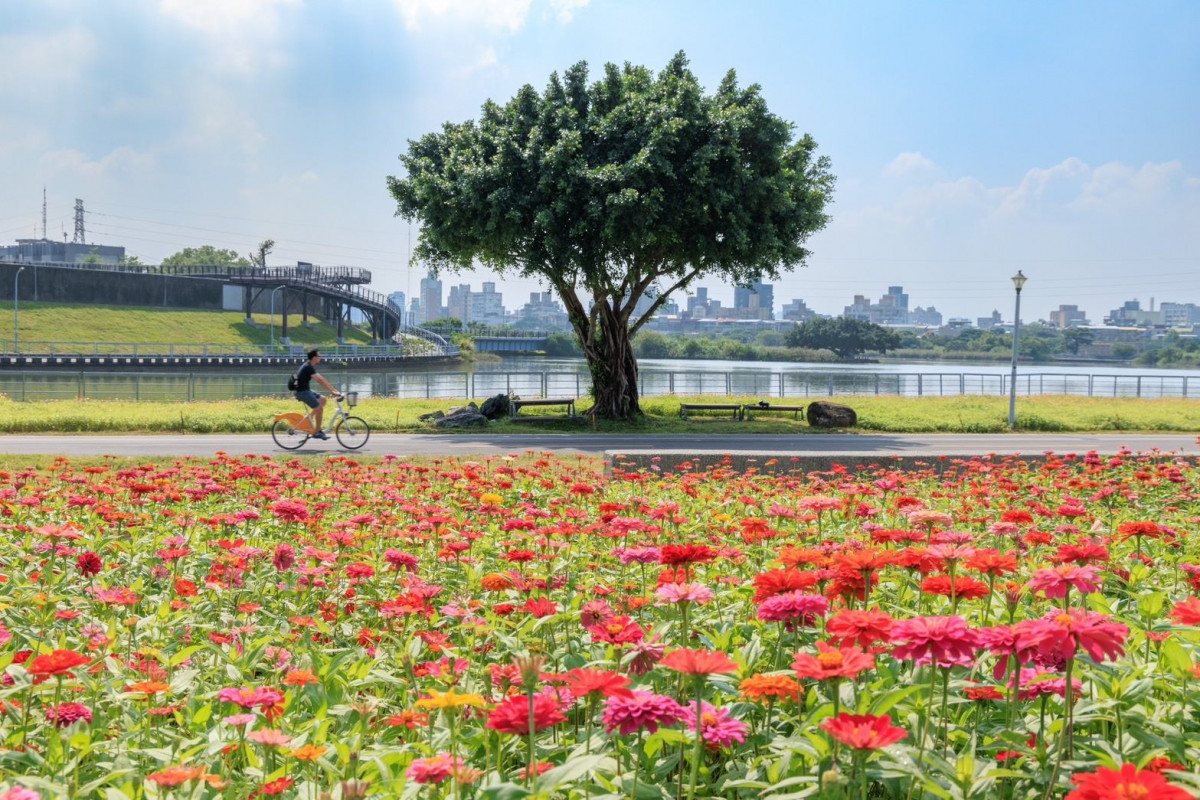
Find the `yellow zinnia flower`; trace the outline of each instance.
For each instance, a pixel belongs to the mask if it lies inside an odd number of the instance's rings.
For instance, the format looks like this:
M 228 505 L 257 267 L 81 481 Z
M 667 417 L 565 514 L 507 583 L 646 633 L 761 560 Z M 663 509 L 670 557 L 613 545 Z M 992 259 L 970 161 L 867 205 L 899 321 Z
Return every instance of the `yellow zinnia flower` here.
M 481 695 L 473 693 L 459 694 L 451 687 L 447 692 L 432 690 L 429 697 L 418 700 L 415 705 L 419 708 L 432 709 L 441 709 L 458 708 L 467 706 L 484 707 L 485 701 Z

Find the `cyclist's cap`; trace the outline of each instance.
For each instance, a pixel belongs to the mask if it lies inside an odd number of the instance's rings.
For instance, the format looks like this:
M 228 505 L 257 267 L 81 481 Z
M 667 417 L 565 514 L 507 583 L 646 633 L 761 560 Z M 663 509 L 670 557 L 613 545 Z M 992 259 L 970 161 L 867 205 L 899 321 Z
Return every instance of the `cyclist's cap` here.
M 319 355 L 319 350 L 315 348 L 307 352 L 307 358 L 310 360 L 315 357 Z

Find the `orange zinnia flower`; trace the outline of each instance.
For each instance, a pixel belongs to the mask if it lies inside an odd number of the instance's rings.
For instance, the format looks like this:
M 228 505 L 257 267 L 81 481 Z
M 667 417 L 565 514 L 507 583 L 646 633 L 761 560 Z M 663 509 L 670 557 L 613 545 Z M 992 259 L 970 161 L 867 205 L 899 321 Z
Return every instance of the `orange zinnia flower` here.
M 835 718 L 825 720 L 821 726 L 837 741 L 851 748 L 860 750 L 877 749 L 891 745 L 907 736 L 905 729 L 893 726 L 890 716 L 853 715 L 842 713 Z
M 798 701 L 802 692 L 798 683 L 791 677 L 784 675 L 767 675 L 757 674 L 743 680 L 739 687 L 742 693 L 746 698 L 754 701 L 782 699 L 794 701 Z
M 319 678 L 312 673 L 306 670 L 291 670 L 284 679 L 283 683 L 287 685 L 300 686 L 319 683 Z

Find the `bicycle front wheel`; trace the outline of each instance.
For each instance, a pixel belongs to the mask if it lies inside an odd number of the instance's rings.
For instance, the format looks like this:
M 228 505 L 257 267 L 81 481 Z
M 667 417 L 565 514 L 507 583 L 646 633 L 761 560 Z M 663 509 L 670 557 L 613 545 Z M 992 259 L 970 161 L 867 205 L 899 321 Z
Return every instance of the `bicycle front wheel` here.
M 275 422 L 272 428 L 272 436 L 276 444 L 280 447 L 287 450 L 294 450 L 299 448 L 307 442 L 309 436 L 306 432 L 294 429 L 291 420 L 281 419 Z
M 358 417 L 348 416 L 341 420 L 335 428 L 335 435 L 338 441 L 344 448 L 353 450 L 358 449 L 365 445 L 370 435 L 370 428 L 364 420 Z

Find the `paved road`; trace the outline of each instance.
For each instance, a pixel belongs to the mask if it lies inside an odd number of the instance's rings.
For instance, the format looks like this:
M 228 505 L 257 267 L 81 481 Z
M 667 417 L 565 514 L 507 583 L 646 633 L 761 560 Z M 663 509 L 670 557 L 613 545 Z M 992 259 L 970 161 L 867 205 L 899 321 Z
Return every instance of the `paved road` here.
M 784 454 L 880 455 L 971 455 L 1056 452 L 1062 453 L 1094 451 L 1113 454 L 1123 448 L 1138 451 L 1173 451 L 1200 456 L 1196 435 L 1180 434 L 1146 435 L 1010 434 L 840 434 L 762 435 L 712 433 L 704 435 L 612 435 L 577 433 L 483 434 L 436 435 L 420 434 L 374 434 L 360 453 L 375 455 L 449 455 L 522 453 L 527 450 L 579 453 L 652 451 L 660 453 L 741 452 Z M 79 456 L 211 456 L 220 450 L 232 454 L 283 454 L 268 435 L 0 435 L 0 467 L 3 455 L 32 454 Z M 345 453 L 333 439 L 327 442 L 310 442 L 296 454 Z

